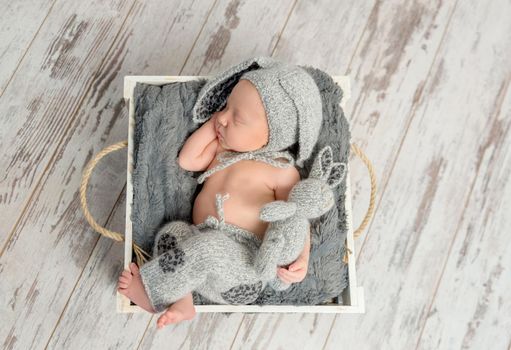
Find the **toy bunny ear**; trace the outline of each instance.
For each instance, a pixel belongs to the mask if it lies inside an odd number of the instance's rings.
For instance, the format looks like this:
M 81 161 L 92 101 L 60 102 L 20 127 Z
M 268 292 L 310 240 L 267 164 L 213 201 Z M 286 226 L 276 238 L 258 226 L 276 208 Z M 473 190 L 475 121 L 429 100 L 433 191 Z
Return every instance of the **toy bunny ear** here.
M 346 174 L 346 164 L 344 163 L 340 163 L 336 162 L 332 164 L 331 170 L 329 176 L 327 180 L 328 185 L 332 188 L 340 184 L 340 183 L 344 178 Z
M 260 214 L 260 219 L 267 222 L 272 222 L 285 219 L 292 216 L 296 213 L 297 207 L 296 203 L 283 201 L 281 199 L 276 201 L 270 202 L 261 207 Z
M 333 158 L 331 147 L 328 145 L 321 149 L 315 159 L 310 172 L 309 177 L 326 180 L 329 177 L 332 166 Z

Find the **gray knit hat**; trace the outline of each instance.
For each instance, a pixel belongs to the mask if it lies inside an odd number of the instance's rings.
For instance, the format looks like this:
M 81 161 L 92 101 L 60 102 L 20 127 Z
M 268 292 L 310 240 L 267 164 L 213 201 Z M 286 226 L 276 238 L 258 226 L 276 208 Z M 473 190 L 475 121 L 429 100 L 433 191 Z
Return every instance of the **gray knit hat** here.
M 296 162 L 298 166 L 303 167 L 303 162 L 309 158 L 316 143 L 322 123 L 322 103 L 319 90 L 314 80 L 303 68 L 276 60 L 270 57 L 258 56 L 247 60 L 215 76 L 205 84 L 199 94 L 193 109 L 193 121 L 199 123 L 207 121 L 211 115 L 224 107 L 229 94 L 240 79 L 245 79 L 254 84 L 258 91 L 264 106 L 269 126 L 269 142 L 259 150 L 261 151 L 281 151 L 297 142 L 299 146 Z

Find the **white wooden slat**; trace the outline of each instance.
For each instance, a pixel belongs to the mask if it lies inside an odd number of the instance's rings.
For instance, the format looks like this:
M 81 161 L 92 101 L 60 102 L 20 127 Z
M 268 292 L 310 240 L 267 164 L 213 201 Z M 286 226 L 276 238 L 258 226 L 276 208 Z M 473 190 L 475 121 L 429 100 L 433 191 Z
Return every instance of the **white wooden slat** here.
M 1 306 L 0 339 L 4 347 L 24 349 L 45 346 L 57 321 L 96 238 L 88 233 L 82 237 L 87 230 L 80 212 L 77 191 L 80 175 L 85 160 L 92 155 L 83 150 L 79 141 L 65 159 L 77 161 L 74 165 L 57 167 L 45 174 L 53 176 L 53 180 L 44 184 L 34 194 L 34 188 L 65 133 L 73 116 L 72 112 L 79 102 L 94 69 L 98 68 L 130 7 L 124 8 L 122 4 L 102 1 L 76 4 L 68 2 L 57 2 L 0 100 L 0 141 L 2 150 L 1 173 L 1 227 L 0 288 Z M 108 184 L 108 171 L 98 172 L 106 177 L 103 183 Z M 25 206 L 28 198 L 36 199 Z M 82 159 L 73 159 L 78 154 L 82 154 Z M 88 134 L 84 139 L 94 142 Z M 39 197 L 40 190 L 46 191 Z
M 395 160 L 399 157 L 401 144 L 406 134 L 411 120 L 410 115 L 414 110 L 424 88 L 425 81 L 430 75 L 432 64 L 454 8 L 455 1 L 439 2 L 426 1 L 410 2 L 396 0 L 383 2 L 375 6 L 371 14 L 369 23 L 348 70 L 353 79 L 353 100 L 347 108 L 352 119 L 353 141 L 361 147 L 372 161 L 378 177 L 378 190 L 377 204 L 381 198 L 382 189 L 388 181 Z M 353 187 L 354 221 L 355 225 L 364 218 L 369 198 L 367 172 L 363 162 L 353 162 Z M 368 233 L 367 229 L 359 238 L 357 247 L 361 250 Z
M 327 343 L 326 349 L 335 348 L 340 341 L 345 347 L 407 349 L 415 347 L 417 342 L 452 242 L 457 231 L 478 172 L 482 156 L 481 149 L 491 134 L 491 118 L 502 86 L 509 78 L 511 46 L 508 41 L 511 23 L 508 18 L 510 2 L 500 1 L 488 3 L 473 2 L 458 2 L 429 76 L 411 111 L 413 118 L 390 178 L 383 191 L 383 198 L 366 243 L 360 253 L 357 268 L 360 284 L 364 285 L 366 298 L 366 314 L 348 319 L 337 318 Z M 375 128 L 373 139 L 383 140 L 389 131 Z
M 151 315 L 147 313 L 134 314 L 129 317 L 124 317 L 116 313 L 114 300 L 116 292 L 118 278 L 122 268 L 122 242 L 117 242 L 102 236 L 96 237 L 98 241 L 86 266 L 80 274 L 72 295 L 63 297 L 65 308 L 61 309 L 62 314 L 58 320 L 54 320 L 51 334 L 47 334 L 47 344 L 42 344 L 50 349 L 105 349 L 113 347 L 120 349 L 136 349 L 144 334 Z M 122 231 L 124 224 L 124 219 L 122 211 L 116 210 L 105 226 L 117 232 Z M 121 159 L 126 160 L 126 155 L 116 155 Z M 92 236 L 91 232 L 84 232 L 83 234 Z M 123 200 L 118 204 L 124 204 Z
M 94 83 L 98 69 L 133 2 L 96 0 L 82 2 L 60 1 L 56 2 L 33 43 L 0 99 L 0 148 L 3 152 L 0 156 L 0 209 L 2 216 L 0 223 L 0 255 L 10 250 L 18 238 L 17 222 L 47 166 L 53 161 L 60 142 L 74 122 L 76 109 L 81 104 L 83 95 Z M 69 176 L 75 171 L 70 169 Z
M 2 4 L 2 10 L 0 14 L 0 98 L 9 82 L 9 81 L 15 73 L 18 66 L 29 49 L 32 41 L 37 35 L 39 29 L 45 21 L 48 14 L 51 10 L 55 0 L 47 0 L 43 1 L 37 0 L 32 1 L 7 1 Z
M 508 69 L 507 80 L 503 81 L 497 94 L 490 123 L 487 127 L 491 131 L 485 134 L 479 157 L 480 164 L 474 186 L 469 199 L 448 260 L 432 305 L 429 309 L 419 344 L 418 349 L 486 349 L 509 349 L 511 342 L 511 294 L 508 290 L 511 286 L 511 243 L 509 236 L 511 205 L 511 163 L 511 91 L 509 87 L 511 75 Z
M 294 0 L 276 1 L 272 2 L 266 1 L 257 2 L 251 1 L 219 0 L 212 12 L 183 70 L 180 75 L 213 75 L 243 60 L 256 55 L 266 55 L 270 56 L 293 6 Z

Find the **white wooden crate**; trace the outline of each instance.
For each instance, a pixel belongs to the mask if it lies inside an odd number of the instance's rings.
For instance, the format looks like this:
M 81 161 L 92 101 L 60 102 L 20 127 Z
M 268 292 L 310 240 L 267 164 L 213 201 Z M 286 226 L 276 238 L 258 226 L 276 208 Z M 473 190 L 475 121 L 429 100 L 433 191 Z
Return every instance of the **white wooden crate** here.
M 363 287 L 358 287 L 356 279 L 355 258 L 352 217 L 349 163 L 347 169 L 345 204 L 348 225 L 347 240 L 347 247 L 354 253 L 348 255 L 348 276 L 349 286 L 345 288 L 340 297 L 343 303 L 336 303 L 334 298 L 330 303 L 319 305 L 200 305 L 195 305 L 196 312 L 241 312 L 252 313 L 256 312 L 281 313 L 365 313 L 364 296 Z M 129 103 L 128 157 L 127 162 L 126 218 L 124 268 L 127 268 L 132 260 L 132 232 L 131 209 L 133 197 L 132 177 L 133 165 L 133 139 L 135 122 L 134 117 L 134 104 L 132 96 L 137 82 L 155 85 L 161 85 L 173 82 L 180 82 L 209 77 L 205 76 L 124 76 L 124 97 Z M 142 308 L 131 304 L 127 297 L 117 291 L 117 312 L 123 313 L 146 312 Z M 345 111 L 345 104 L 351 95 L 349 76 L 332 76 L 333 80 L 342 88 L 344 95 L 340 105 Z M 339 242 L 342 246 L 345 242 Z

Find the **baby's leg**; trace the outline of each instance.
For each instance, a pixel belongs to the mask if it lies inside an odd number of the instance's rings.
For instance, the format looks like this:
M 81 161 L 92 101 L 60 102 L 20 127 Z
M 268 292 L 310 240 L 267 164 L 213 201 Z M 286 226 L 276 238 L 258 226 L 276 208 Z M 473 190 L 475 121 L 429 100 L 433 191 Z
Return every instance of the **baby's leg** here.
M 153 252 L 153 256 L 155 257 L 171 249 L 173 249 L 179 244 L 186 239 L 190 237 L 194 234 L 190 224 L 184 221 L 179 220 L 177 221 L 170 222 L 161 227 L 155 237 L 154 241 Z
M 183 320 L 189 320 L 193 318 L 196 313 L 195 308 L 193 304 L 193 297 L 191 293 L 188 294 L 171 305 L 159 318 L 157 322 L 157 327 L 162 329 L 165 325 L 173 323 L 177 323 Z
M 217 238 L 215 235 L 206 235 L 194 234 L 193 236 L 176 245 L 172 248 L 157 256 L 140 267 L 140 273 L 141 279 L 152 305 L 157 313 L 166 309 L 172 304 L 178 301 L 204 283 L 212 267 L 210 250 L 212 246 L 215 246 Z

